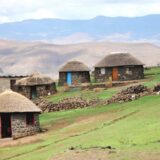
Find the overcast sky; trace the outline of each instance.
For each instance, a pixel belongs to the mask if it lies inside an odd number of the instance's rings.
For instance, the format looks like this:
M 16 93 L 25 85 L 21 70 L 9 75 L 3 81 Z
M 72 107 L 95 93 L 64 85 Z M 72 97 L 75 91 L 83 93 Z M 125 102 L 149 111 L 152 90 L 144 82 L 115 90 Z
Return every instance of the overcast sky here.
M 131 17 L 136 16 L 141 16 L 151 14 L 159 14 L 160 12 L 160 0 L 0 0 L 0 23 L 8 22 L 13 21 L 20 21 L 26 19 L 31 19 L 52 18 L 75 19 L 87 19 L 92 18 L 99 15 L 110 16 L 127 16 Z

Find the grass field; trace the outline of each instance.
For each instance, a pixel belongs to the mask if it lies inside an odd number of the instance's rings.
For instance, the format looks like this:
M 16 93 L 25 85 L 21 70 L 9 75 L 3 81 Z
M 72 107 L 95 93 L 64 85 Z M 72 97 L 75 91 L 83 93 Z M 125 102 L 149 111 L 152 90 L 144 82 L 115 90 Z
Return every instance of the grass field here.
M 151 160 L 149 159 L 156 160 L 160 159 L 160 98 L 157 94 L 156 96 L 149 96 L 143 97 L 135 101 L 119 104 L 114 104 L 106 106 L 99 106 L 81 109 L 41 114 L 40 121 L 43 128 L 48 128 L 48 131 L 32 137 L 32 139 L 29 137 L 19 140 L 17 140 L 15 146 L 0 147 L 0 160 L 5 160 L 9 159 L 14 160 L 50 160 L 61 153 L 65 153 L 71 147 L 75 147 L 81 149 L 110 146 L 115 149 L 115 153 L 109 155 L 109 160 Z M 101 92 L 96 95 L 92 92 L 82 93 L 84 92 L 78 93 L 80 91 L 74 91 L 70 93 L 61 93 L 52 99 L 57 100 L 67 96 L 73 96 L 79 94 L 89 98 L 93 96 L 101 98 L 108 98 L 122 88 L 112 88 Z M 145 85 L 151 87 L 160 81 L 160 68 L 153 68 L 153 69 L 145 71 L 148 81 L 144 82 Z

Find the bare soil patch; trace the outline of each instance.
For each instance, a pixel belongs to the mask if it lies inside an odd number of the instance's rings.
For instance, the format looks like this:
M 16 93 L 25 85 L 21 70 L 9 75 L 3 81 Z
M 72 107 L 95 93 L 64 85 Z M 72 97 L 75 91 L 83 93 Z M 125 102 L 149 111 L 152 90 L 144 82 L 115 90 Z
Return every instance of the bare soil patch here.
M 81 150 L 71 151 L 67 151 L 66 153 L 59 155 L 58 155 L 51 160 L 110 160 L 108 159 L 109 157 L 109 150 L 95 149 L 89 149 L 87 150 Z

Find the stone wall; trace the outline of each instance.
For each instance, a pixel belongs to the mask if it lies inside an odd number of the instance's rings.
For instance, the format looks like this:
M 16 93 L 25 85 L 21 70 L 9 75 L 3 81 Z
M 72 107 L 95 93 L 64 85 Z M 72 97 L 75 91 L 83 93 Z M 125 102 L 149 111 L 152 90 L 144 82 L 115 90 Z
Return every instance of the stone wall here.
M 95 81 L 99 83 L 101 82 L 105 82 L 109 81 L 109 78 L 112 77 L 112 68 L 110 67 L 106 68 L 105 69 L 105 74 L 101 74 L 101 68 L 95 68 L 95 73 L 94 71 L 95 75 Z
M 49 94 L 55 94 L 57 92 L 56 88 L 56 84 L 55 83 L 51 83 L 53 84 L 45 85 L 36 86 L 37 94 L 38 97 L 45 96 L 47 96 Z
M 16 114 L 12 114 L 12 135 L 13 139 L 14 139 L 27 136 L 36 134 L 36 133 L 40 131 L 39 116 L 39 114 L 37 113 L 34 114 L 34 125 L 27 125 L 26 122 L 26 113 L 14 113 Z
M 122 67 L 118 67 L 118 80 L 121 81 L 135 80 L 144 78 L 144 71 L 143 66 L 120 66 Z M 101 68 L 95 68 L 95 81 L 98 82 L 105 82 L 109 81 L 110 77 L 112 80 L 112 73 L 113 67 L 109 67 L 105 68 L 105 74 L 101 74 Z
M 16 86 L 15 91 L 23 95 L 29 99 L 31 99 L 31 90 L 30 86 Z
M 39 85 L 35 86 L 36 88 L 37 93 L 37 97 L 46 96 L 49 94 L 53 94 L 57 92 L 56 88 L 56 84 L 54 83 L 47 85 Z M 30 99 L 31 99 L 31 87 L 33 86 L 16 86 L 16 87 L 15 91 L 25 96 Z
M 74 85 L 82 83 L 90 83 L 90 73 L 87 71 L 83 71 L 85 72 L 72 72 L 72 84 Z M 61 85 L 62 86 L 67 84 L 67 73 L 65 72 L 60 72 L 59 75 L 59 85 Z

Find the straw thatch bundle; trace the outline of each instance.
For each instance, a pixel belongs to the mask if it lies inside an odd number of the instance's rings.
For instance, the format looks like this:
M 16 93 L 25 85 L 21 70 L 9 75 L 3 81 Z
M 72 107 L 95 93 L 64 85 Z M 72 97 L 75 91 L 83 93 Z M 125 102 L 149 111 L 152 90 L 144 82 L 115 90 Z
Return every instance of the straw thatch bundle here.
M 77 72 L 90 71 L 90 70 L 84 63 L 77 61 L 71 61 L 65 64 L 65 65 L 60 68 L 59 72 Z
M 36 73 L 28 77 L 24 78 L 21 79 L 16 82 L 16 85 L 21 86 L 27 86 L 42 85 L 50 84 L 54 83 L 54 80 L 47 76 L 41 75 L 43 74 Z
M 122 66 L 139 65 L 143 65 L 143 63 L 131 55 L 132 54 L 127 53 L 118 53 L 114 54 L 110 54 L 108 55 L 97 64 L 96 63 L 95 67 L 111 67 Z
M 25 97 L 20 94 L 17 93 L 9 90 L 10 91 L 6 91 L 0 94 L 0 113 L 5 113 L 26 112 L 38 112 L 38 113 L 42 111 L 31 101 Z

